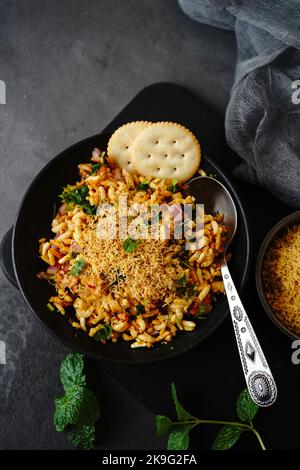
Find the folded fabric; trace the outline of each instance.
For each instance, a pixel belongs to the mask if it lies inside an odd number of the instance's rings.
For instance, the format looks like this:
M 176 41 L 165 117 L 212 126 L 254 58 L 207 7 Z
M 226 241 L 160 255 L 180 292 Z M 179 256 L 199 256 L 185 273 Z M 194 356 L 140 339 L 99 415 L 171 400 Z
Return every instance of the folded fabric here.
M 229 144 L 240 156 L 245 161 L 234 170 L 235 176 L 248 182 L 266 186 L 270 192 L 292 206 L 300 207 L 300 98 L 297 88 L 300 82 L 300 51 L 300 4 L 298 0 L 205 0 L 178 0 L 184 12 L 199 22 L 234 31 L 237 39 L 238 53 L 235 77 L 225 119 L 226 138 Z

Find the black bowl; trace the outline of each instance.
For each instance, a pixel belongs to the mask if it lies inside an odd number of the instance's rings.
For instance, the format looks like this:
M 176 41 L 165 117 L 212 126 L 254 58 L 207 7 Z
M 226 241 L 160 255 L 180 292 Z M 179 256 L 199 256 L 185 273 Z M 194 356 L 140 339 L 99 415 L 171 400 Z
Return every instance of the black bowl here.
M 54 288 L 46 282 L 39 280 L 36 274 L 45 268 L 44 263 L 40 260 L 38 252 L 38 240 L 43 237 L 51 237 L 50 228 L 54 213 L 54 205 L 59 203 L 58 195 L 66 184 L 75 182 L 78 177 L 78 171 L 77 166 L 80 162 L 89 161 L 92 151 L 95 147 L 106 148 L 109 134 L 99 134 L 86 139 L 65 150 L 47 164 L 34 180 L 28 189 L 21 203 L 14 226 L 12 240 L 7 236 L 1 245 L 3 267 L 10 280 L 16 283 L 33 313 L 43 326 L 57 338 L 71 348 L 94 357 L 114 362 L 133 363 L 144 363 L 166 359 L 188 350 L 202 341 L 219 326 L 228 314 L 228 306 L 226 297 L 222 296 L 216 304 L 210 316 L 193 332 L 178 334 L 172 342 L 167 344 L 159 344 L 150 349 L 131 349 L 127 342 L 120 341 L 116 343 L 108 342 L 104 345 L 91 339 L 84 332 L 75 330 L 61 314 L 50 312 L 47 306 L 48 300 L 54 293 Z M 243 207 L 239 197 L 230 181 L 215 164 L 204 157 L 202 166 L 207 172 L 215 175 L 229 190 L 236 204 L 238 215 L 238 229 L 234 239 L 233 254 L 230 266 L 237 287 L 240 291 L 245 284 L 249 271 L 250 249 L 250 241 L 249 230 Z
M 292 331 L 287 328 L 273 311 L 268 302 L 265 296 L 264 291 L 262 279 L 262 271 L 263 263 L 265 256 L 266 252 L 271 244 L 276 238 L 280 237 L 283 232 L 290 226 L 296 224 L 300 224 L 300 211 L 296 211 L 279 221 L 269 232 L 265 238 L 260 248 L 257 259 L 256 268 L 256 285 L 260 300 L 265 311 L 274 324 L 284 333 L 290 337 L 294 339 L 299 339 L 300 335 L 298 335 Z

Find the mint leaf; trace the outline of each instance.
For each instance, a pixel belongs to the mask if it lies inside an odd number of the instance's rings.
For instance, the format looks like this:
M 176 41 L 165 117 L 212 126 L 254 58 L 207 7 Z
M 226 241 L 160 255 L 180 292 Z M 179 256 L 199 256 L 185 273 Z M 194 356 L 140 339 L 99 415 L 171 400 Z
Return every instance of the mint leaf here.
M 196 425 L 191 424 L 193 425 L 180 425 L 175 428 L 170 432 L 168 442 L 167 449 L 170 450 L 187 450 L 189 446 L 189 434 L 190 430 Z
M 158 436 L 162 435 L 166 433 L 170 433 L 171 430 L 173 426 L 173 423 L 170 418 L 167 417 L 162 415 L 157 415 L 156 418 L 156 424 L 157 434 Z
M 54 422 L 56 430 L 59 432 L 63 431 L 69 424 L 76 424 L 80 414 L 80 410 L 81 404 L 83 400 L 84 390 L 82 387 L 74 386 L 69 388 L 67 393 L 60 397 L 55 400 L 55 407 Z
M 251 398 L 247 389 L 244 389 L 241 393 L 238 398 L 236 407 L 238 416 L 242 422 L 251 422 L 258 410 L 258 406 L 255 404 Z
M 227 450 L 234 446 L 235 444 L 238 440 L 242 432 L 242 428 L 241 428 L 237 426 L 225 426 L 221 428 L 221 429 L 212 446 L 212 450 Z
M 70 273 L 73 276 L 78 276 L 80 272 L 81 272 L 85 265 L 86 264 L 84 260 L 82 259 L 78 259 L 80 260 L 75 261 L 71 268 Z
M 79 387 L 75 385 L 67 390 L 65 394 L 55 400 L 55 409 L 54 421 L 57 432 L 63 431 L 69 424 L 78 425 L 90 425 L 95 423 L 100 418 L 100 411 L 99 404 L 94 394 L 88 388 Z
M 97 331 L 93 337 L 96 341 L 107 340 L 111 335 L 113 330 L 112 329 L 111 325 L 106 324 L 104 327 Z
M 94 393 L 90 389 L 85 388 L 78 408 L 78 412 L 75 424 L 80 425 L 91 425 L 95 423 L 100 417 L 100 407 L 97 399 Z
M 83 425 L 85 426 L 75 428 L 69 432 L 69 437 L 70 443 L 74 446 L 72 447 L 79 448 L 85 450 L 89 450 L 93 448 L 94 448 L 95 436 L 95 428 L 93 425 L 89 426 L 87 425 Z
M 174 383 L 172 383 L 171 387 L 172 395 L 176 410 L 177 414 L 178 420 L 182 421 L 191 420 L 195 420 L 195 418 L 189 413 L 185 410 L 178 400 L 177 395 L 176 388 Z
M 137 240 L 135 240 L 131 238 L 127 238 L 123 243 L 123 247 L 126 252 L 129 253 L 133 252 L 138 246 L 141 242 Z
M 61 381 L 65 391 L 66 391 L 75 385 L 82 387 L 86 386 L 85 376 L 83 371 L 84 367 L 83 355 L 79 353 L 69 353 L 63 361 L 61 365 L 60 371 L 60 375 Z

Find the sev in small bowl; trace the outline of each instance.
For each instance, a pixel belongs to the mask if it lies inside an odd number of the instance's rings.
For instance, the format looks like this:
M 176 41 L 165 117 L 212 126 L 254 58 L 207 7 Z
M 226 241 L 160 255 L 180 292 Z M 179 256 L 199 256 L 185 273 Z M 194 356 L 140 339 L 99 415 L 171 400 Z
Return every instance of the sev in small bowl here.
M 262 244 L 258 255 L 256 269 L 256 283 L 259 296 L 262 304 L 267 314 L 279 329 L 292 338 L 300 338 L 300 211 L 297 211 L 284 218 L 273 227 L 266 237 Z

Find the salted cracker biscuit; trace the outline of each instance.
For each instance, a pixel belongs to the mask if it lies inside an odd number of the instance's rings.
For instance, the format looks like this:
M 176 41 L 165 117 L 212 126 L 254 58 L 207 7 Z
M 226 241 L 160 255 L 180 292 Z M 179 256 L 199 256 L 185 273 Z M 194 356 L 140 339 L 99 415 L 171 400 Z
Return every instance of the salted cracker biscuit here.
M 136 171 L 142 175 L 163 178 L 174 178 L 179 182 L 183 182 L 189 180 L 199 168 L 201 156 L 200 144 L 196 138 L 188 129 L 181 125 L 170 122 L 159 122 L 151 125 L 138 134 L 132 145 L 131 152 L 131 158 Z
M 135 170 L 132 163 L 131 155 L 132 145 L 137 136 L 148 127 L 152 124 L 146 121 L 136 121 L 124 125 L 117 129 L 111 137 L 108 143 L 107 150 L 108 156 L 114 159 L 120 168 L 123 168 L 130 172 L 134 172 Z

